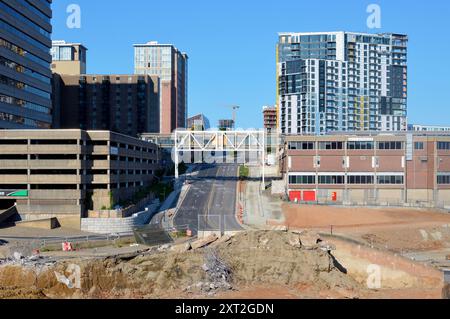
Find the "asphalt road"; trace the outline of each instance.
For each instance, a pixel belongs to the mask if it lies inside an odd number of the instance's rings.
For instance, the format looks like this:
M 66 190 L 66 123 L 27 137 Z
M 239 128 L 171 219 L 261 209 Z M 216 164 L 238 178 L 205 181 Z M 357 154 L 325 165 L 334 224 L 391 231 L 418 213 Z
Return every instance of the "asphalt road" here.
M 195 234 L 199 231 L 235 231 L 242 230 L 242 228 L 235 218 L 236 201 L 237 175 L 238 165 L 212 165 L 206 164 L 201 166 L 197 176 L 190 179 L 191 186 L 174 220 L 175 226 L 182 226 L 189 225 L 189 227 Z

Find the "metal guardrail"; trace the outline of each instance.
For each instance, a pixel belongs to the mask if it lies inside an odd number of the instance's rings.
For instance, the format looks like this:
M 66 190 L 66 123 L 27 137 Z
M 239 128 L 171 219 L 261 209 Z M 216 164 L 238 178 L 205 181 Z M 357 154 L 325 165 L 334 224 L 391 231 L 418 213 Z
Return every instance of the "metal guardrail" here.
M 96 235 L 70 236 L 48 236 L 30 237 L 8 236 L 1 236 L 0 240 L 4 243 L 7 243 L 13 241 L 17 244 L 22 245 L 27 245 L 32 250 L 37 249 L 41 249 L 50 245 L 53 246 L 62 244 L 66 242 L 69 242 L 75 246 L 79 244 L 94 243 L 104 241 L 113 244 L 122 239 L 135 237 L 135 232 L 129 232 L 125 233 L 115 233 L 104 235 Z M 182 225 L 175 227 L 162 228 L 160 225 L 145 225 L 147 226 L 136 227 L 137 229 L 141 228 L 142 229 L 153 226 L 160 231 L 167 233 L 169 237 L 174 238 L 182 237 L 188 235 L 189 225 Z
M 33 246 L 33 249 L 37 249 L 45 247 L 49 245 L 54 245 L 61 244 L 65 242 L 69 242 L 73 244 L 77 244 L 94 242 L 103 241 L 110 241 L 113 243 L 121 239 L 132 236 L 132 233 L 113 233 L 115 234 L 101 235 L 96 235 L 74 236 L 59 236 L 61 237 L 53 236 L 27 237 L 11 236 L 1 236 L 2 240 L 10 241 L 14 241 L 18 242 L 25 241 L 29 243 Z

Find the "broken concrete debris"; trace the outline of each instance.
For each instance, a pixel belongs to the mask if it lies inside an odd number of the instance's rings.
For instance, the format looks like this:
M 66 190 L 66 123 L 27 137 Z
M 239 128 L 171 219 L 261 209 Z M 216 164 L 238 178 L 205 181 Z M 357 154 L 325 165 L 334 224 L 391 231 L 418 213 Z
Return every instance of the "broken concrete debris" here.
M 230 267 L 220 258 L 216 250 L 209 248 L 205 250 L 205 263 L 202 267 L 207 274 L 210 281 L 210 290 L 228 290 L 232 288 L 231 283 L 232 278 L 231 276 L 232 272 Z
M 191 243 L 191 246 L 193 250 L 194 250 L 205 247 L 213 243 L 218 240 L 218 236 L 215 234 L 214 234 L 202 239 L 200 239 Z
M 30 268 L 41 266 L 52 266 L 57 262 L 50 258 L 38 255 L 34 255 L 25 257 L 18 252 L 14 252 L 12 256 L 6 258 L 0 259 L 0 266 L 17 266 L 15 265 L 26 267 L 32 267 Z

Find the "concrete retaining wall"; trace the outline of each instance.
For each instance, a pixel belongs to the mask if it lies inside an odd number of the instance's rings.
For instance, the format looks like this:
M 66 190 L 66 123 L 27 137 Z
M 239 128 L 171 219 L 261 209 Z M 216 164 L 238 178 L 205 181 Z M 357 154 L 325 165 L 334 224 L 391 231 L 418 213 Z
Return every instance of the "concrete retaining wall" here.
M 76 229 L 80 229 L 80 214 L 43 214 L 45 213 L 40 214 L 32 213 L 28 214 L 20 212 L 20 216 L 22 221 L 27 222 L 37 221 L 46 219 L 57 218 L 60 227 Z
M 81 230 L 88 232 L 101 234 L 122 233 L 128 233 L 132 232 L 134 227 L 141 226 L 147 224 L 156 212 L 160 204 L 154 204 L 146 208 L 146 210 L 135 214 L 130 217 L 126 218 L 83 218 L 81 221 Z
M 54 229 L 59 227 L 60 225 L 57 218 L 53 217 L 54 218 L 50 218 L 39 220 L 35 220 L 19 222 L 16 223 L 15 226 L 21 228 L 32 228 L 50 230 Z

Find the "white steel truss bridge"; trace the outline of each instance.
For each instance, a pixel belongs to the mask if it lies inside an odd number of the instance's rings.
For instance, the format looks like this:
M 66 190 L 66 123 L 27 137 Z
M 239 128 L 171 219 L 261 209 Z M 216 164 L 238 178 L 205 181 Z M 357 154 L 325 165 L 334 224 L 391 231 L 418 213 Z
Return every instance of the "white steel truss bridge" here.
M 221 153 L 244 154 L 253 153 L 260 159 L 262 170 L 262 181 L 264 186 L 265 180 L 265 170 L 264 168 L 266 152 L 266 134 L 265 130 L 219 131 L 200 131 L 176 130 L 174 134 L 175 147 L 174 148 L 175 176 L 178 180 L 179 174 L 178 166 L 180 162 L 180 154 L 192 154 L 193 152 L 212 153 Z

